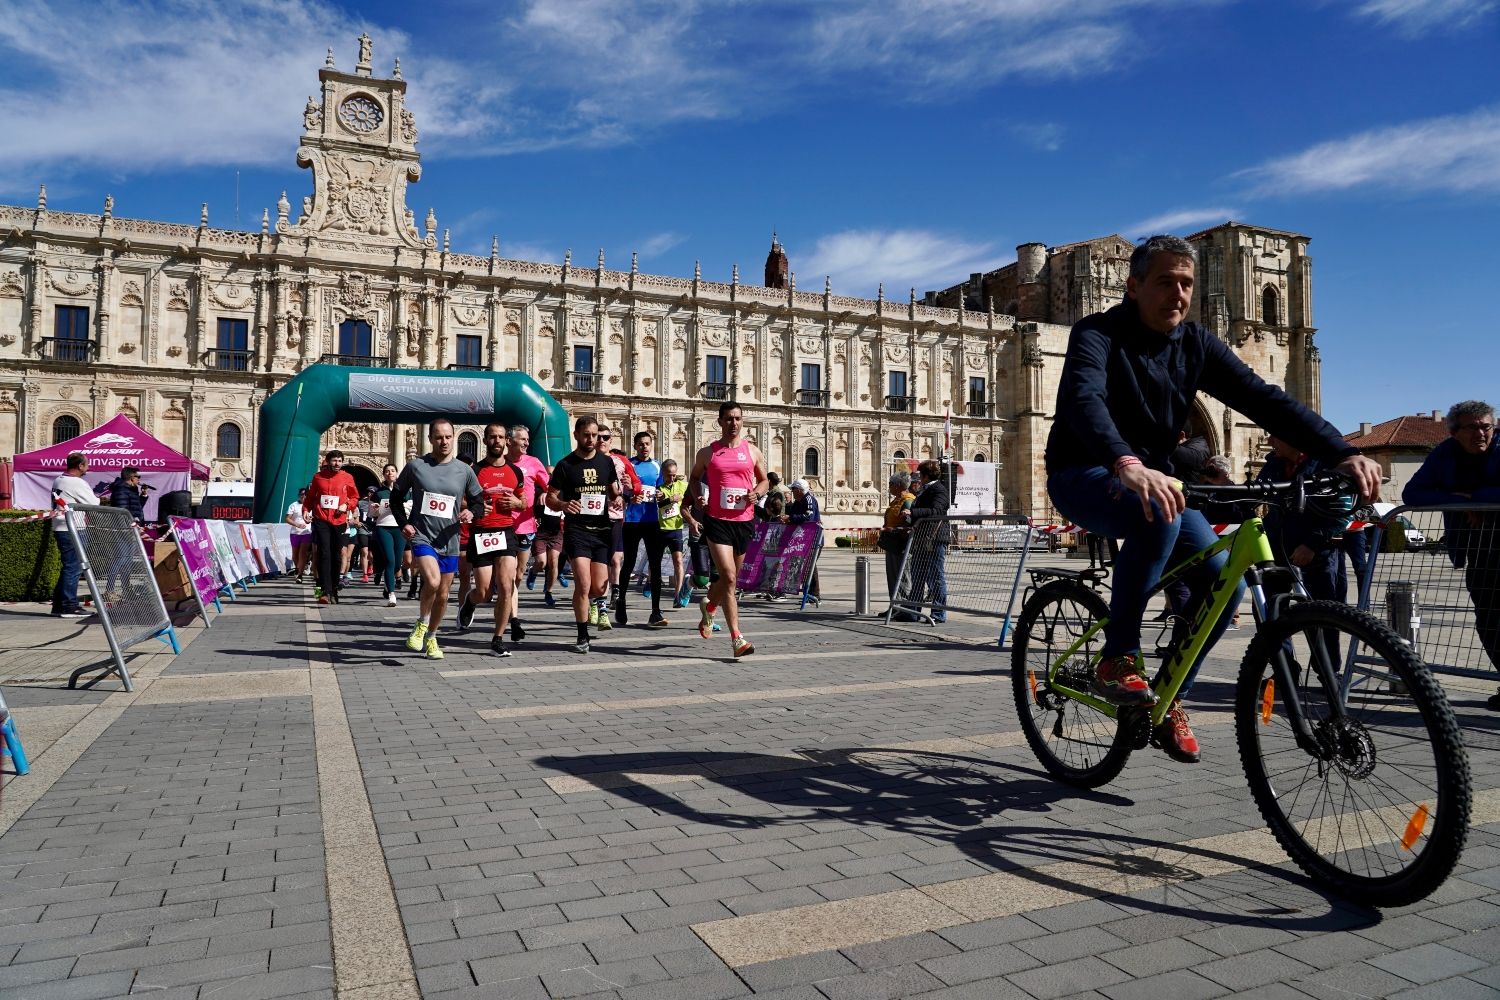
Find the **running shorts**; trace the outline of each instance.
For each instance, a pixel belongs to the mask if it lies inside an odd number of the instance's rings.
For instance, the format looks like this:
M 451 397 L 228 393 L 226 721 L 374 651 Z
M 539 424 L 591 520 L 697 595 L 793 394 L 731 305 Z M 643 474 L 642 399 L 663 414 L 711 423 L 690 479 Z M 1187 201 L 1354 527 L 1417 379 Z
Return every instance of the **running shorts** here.
M 666 550 L 675 553 L 682 553 L 685 549 L 687 532 L 685 528 L 662 530 L 662 537 Z
M 610 553 L 623 553 L 624 549 L 623 530 L 624 523 L 623 520 L 611 521 L 611 543 Z
M 563 552 L 566 560 L 587 559 L 596 563 L 606 564 L 610 562 L 612 550 L 609 535 L 597 534 L 581 528 L 565 529 L 563 536 Z
M 550 533 L 537 533 L 532 544 L 533 555 L 540 555 L 549 552 L 561 553 L 563 549 L 563 536 L 559 531 Z
M 705 514 L 702 520 L 703 526 L 702 536 L 707 543 L 730 546 L 736 556 L 744 555 L 753 535 L 754 520 L 736 521 L 727 521 Z
M 441 574 L 453 574 L 457 572 L 459 564 L 459 555 L 441 555 L 429 545 L 418 542 L 411 545 L 409 550 L 414 558 L 431 558 L 436 560 Z
M 464 553 L 471 566 L 491 566 L 501 557 L 515 558 L 522 549 L 517 535 L 512 527 L 494 529 L 472 529 Z

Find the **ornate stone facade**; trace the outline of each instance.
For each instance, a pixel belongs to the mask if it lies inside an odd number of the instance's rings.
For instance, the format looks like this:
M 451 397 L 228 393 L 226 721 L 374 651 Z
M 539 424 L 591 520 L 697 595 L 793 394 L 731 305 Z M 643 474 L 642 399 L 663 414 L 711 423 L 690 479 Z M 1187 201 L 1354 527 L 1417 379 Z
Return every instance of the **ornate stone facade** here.
M 783 283 L 785 257 L 767 269 L 777 287 L 715 282 L 609 269 L 601 252 L 593 266 L 534 262 L 452 253 L 430 210 L 418 229 L 406 191 L 420 176 L 417 123 L 404 105 L 406 81 L 374 77 L 364 39 L 352 74 L 326 64 L 305 110 L 297 162 L 312 171 L 312 188 L 295 219 L 286 195 L 252 232 L 210 228 L 205 205 L 197 226 L 115 218 L 111 198 L 100 215 L 48 211 L 44 188 L 35 207 L 0 206 L 0 455 L 51 444 L 60 419 L 86 429 L 125 409 L 148 430 L 230 478 L 253 478 L 259 404 L 301 368 L 329 355 L 400 367 L 512 369 L 530 373 L 572 412 L 597 414 L 626 437 L 643 428 L 658 434 L 660 453 L 683 459 L 713 435 L 718 400 L 731 395 L 743 405 L 747 428 L 777 470 L 814 481 L 831 524 L 872 523 L 884 506 L 883 482 L 893 460 L 939 456 L 945 411 L 952 410 L 954 456 L 1002 463 L 1001 494 L 1008 508 L 1046 515 L 1042 454 L 1068 330 L 1063 318 L 974 308 L 960 296 L 949 308 L 917 301 L 849 298 Z M 1308 353 L 1306 238 L 1285 233 L 1272 270 L 1263 231 L 1241 227 L 1214 245 L 1243 268 L 1222 289 L 1227 337 L 1262 371 L 1277 378 L 1290 351 Z M 417 427 L 343 424 L 330 432 L 362 479 L 413 451 L 422 438 Z M 1295 328 L 1251 319 L 1235 304 L 1273 273 Z M 1251 454 L 1236 422 L 1209 409 L 1203 416 L 1217 446 L 1244 461 Z M 1300 394 L 1316 393 L 1316 363 L 1307 361 L 1297 375 Z

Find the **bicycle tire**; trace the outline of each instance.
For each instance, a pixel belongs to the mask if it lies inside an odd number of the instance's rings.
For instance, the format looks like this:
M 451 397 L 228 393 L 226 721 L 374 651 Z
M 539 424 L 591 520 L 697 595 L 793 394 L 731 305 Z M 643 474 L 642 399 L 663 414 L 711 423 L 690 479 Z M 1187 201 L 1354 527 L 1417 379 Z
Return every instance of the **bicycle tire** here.
M 1017 712 L 1026 741 L 1045 769 L 1062 782 L 1081 788 L 1101 787 L 1119 775 L 1134 747 L 1119 722 L 1082 703 L 1048 690 L 1049 666 L 1089 628 L 1106 617 L 1108 610 L 1100 595 L 1077 581 L 1052 581 L 1036 590 L 1023 606 L 1012 637 L 1012 682 Z M 1064 668 L 1076 689 L 1086 690 L 1092 673 L 1091 657 L 1104 640 L 1099 633 Z
M 1468 830 L 1472 798 L 1468 762 L 1460 730 L 1441 687 L 1412 648 L 1379 620 L 1336 601 L 1301 601 L 1261 628 L 1246 651 L 1237 685 L 1235 707 L 1237 744 L 1254 801 L 1278 843 L 1306 874 L 1346 898 L 1375 907 L 1403 906 L 1426 897 L 1451 874 L 1462 852 Z M 1327 717 L 1332 696 L 1300 651 L 1311 651 L 1310 642 L 1328 642 L 1332 633 L 1345 643 L 1354 640 L 1406 689 L 1386 688 L 1367 674 L 1349 690 L 1342 724 Z M 1290 642 L 1297 670 L 1297 693 L 1318 740 L 1330 749 L 1331 757 L 1322 763 L 1295 742 L 1282 694 L 1266 691 L 1264 680 L 1273 675 L 1270 658 Z

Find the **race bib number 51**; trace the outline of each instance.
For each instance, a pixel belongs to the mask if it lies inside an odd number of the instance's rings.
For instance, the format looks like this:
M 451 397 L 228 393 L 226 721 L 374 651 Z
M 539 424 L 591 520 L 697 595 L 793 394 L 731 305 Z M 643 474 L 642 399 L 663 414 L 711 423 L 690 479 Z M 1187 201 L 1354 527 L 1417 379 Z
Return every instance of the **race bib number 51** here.
M 340 505 L 340 498 L 335 495 L 322 494 L 319 499 L 320 508 L 324 510 L 337 510 Z
M 506 551 L 506 533 L 502 531 L 497 532 L 481 532 L 474 535 L 475 549 L 480 555 Z
M 450 495 L 429 493 L 424 495 L 421 513 L 432 518 L 442 520 L 452 520 L 455 516 L 457 497 Z
M 598 516 L 606 511 L 606 497 L 602 494 L 582 494 L 579 498 L 581 514 Z

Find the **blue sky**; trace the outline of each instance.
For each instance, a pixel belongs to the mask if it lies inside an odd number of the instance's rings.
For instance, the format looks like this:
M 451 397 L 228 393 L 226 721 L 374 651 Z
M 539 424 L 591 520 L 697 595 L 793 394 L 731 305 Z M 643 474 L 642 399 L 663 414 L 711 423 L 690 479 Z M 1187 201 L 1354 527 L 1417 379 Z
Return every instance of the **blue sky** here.
M 627 266 L 632 249 L 649 272 L 728 279 L 732 263 L 757 283 L 773 226 L 781 235 L 800 285 L 856 295 L 941 287 L 1011 260 L 1018 242 L 1058 244 L 1109 233 L 1190 232 L 1230 218 L 1310 234 L 1326 414 L 1343 429 L 1476 396 L 1497 402 L 1496 235 L 1500 230 L 1500 0 L 640 0 L 539 0 L 340 4 L 311 0 L 101 4 L 0 0 L 0 201 L 30 205 L 43 181 L 53 208 L 98 212 L 107 191 L 121 216 L 195 222 L 206 200 L 212 225 L 233 225 L 237 172 L 241 226 L 253 229 L 284 188 L 295 206 L 310 184 L 293 160 L 304 105 L 328 45 L 343 69 L 353 65 L 360 30 L 371 34 L 379 73 L 399 55 L 422 133 L 424 177 L 408 196 L 419 220 L 431 205 L 459 250 L 485 253 L 497 233 L 505 255 L 558 261 L 566 247 L 590 264 L 602 246 L 611 266 Z

